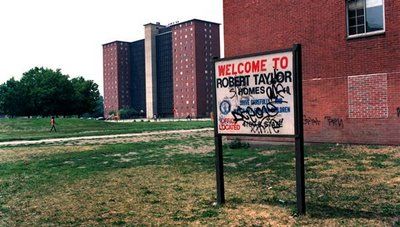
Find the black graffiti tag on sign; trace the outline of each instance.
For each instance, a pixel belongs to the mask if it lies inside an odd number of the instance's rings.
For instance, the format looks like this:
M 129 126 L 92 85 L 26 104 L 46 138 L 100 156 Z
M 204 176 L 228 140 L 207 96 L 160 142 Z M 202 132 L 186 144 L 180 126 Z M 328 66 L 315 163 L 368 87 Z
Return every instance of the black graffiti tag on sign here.
M 243 127 L 250 127 L 252 133 L 262 134 L 266 134 L 279 133 L 279 130 L 283 125 L 284 118 L 278 118 L 277 115 L 279 114 L 280 110 L 277 104 L 288 103 L 284 99 L 286 94 L 291 94 L 290 88 L 287 85 L 286 87 L 281 84 L 279 80 L 273 80 L 271 85 L 265 89 L 267 91 L 266 96 L 268 98 L 269 102 L 264 105 L 255 107 L 247 106 L 247 108 L 243 108 L 239 105 L 236 110 L 231 111 L 235 122 L 241 123 Z
M 274 117 L 278 114 L 277 108 L 272 104 L 270 103 L 265 106 L 259 107 L 254 109 L 250 106 L 245 109 L 239 107 L 235 110 L 231 112 L 234 117 L 234 122 L 242 122 L 242 126 L 251 128 L 251 132 L 263 134 L 264 133 L 270 134 L 273 133 L 278 133 L 280 128 L 282 127 L 283 121 L 284 119 L 280 118 L 280 119 Z

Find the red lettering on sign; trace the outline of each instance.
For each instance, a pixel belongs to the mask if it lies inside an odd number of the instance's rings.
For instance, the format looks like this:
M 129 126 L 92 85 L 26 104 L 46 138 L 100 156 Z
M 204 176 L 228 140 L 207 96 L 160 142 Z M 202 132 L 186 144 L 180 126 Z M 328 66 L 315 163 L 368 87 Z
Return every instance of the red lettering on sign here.
M 247 74 L 254 73 L 258 73 L 261 71 L 267 71 L 267 59 L 259 59 L 261 60 L 256 60 L 248 61 L 237 63 L 233 63 L 222 65 L 218 65 L 218 73 L 219 77 L 226 76 L 233 76 Z
M 219 124 L 218 126 L 219 130 L 224 131 L 236 131 L 240 130 L 241 126 L 235 122 L 232 118 L 223 118 L 219 120 Z
M 244 64 L 243 63 L 239 63 L 238 68 L 238 72 L 239 74 L 243 74 L 244 70 L 243 67 L 244 69 Z
M 245 73 L 250 73 L 251 71 L 251 63 L 250 62 L 246 62 L 245 65 Z
M 271 59 L 273 60 L 273 66 L 274 64 L 273 68 L 275 69 L 278 69 L 278 66 L 280 67 L 279 69 L 286 69 L 288 66 L 288 58 L 285 56 L 281 58 L 277 57 L 279 58 L 275 58 Z
M 273 66 L 274 64 L 273 68 L 275 69 L 278 69 L 278 62 L 279 58 L 273 58 L 272 61 L 273 59 Z
M 282 69 L 286 69 L 288 65 L 288 58 L 286 57 L 282 57 L 280 62 L 281 68 Z
M 230 64 L 229 63 L 226 67 L 226 73 L 225 71 L 226 76 L 230 76 L 231 75 L 231 71 L 232 65 Z
M 260 61 L 253 61 L 252 64 L 252 70 L 255 71 L 260 71 Z
M 267 71 L 267 66 L 266 68 L 267 61 L 268 60 L 265 59 L 261 60 L 261 71 Z
M 225 76 L 225 73 L 226 65 L 219 65 L 218 68 L 219 76 Z

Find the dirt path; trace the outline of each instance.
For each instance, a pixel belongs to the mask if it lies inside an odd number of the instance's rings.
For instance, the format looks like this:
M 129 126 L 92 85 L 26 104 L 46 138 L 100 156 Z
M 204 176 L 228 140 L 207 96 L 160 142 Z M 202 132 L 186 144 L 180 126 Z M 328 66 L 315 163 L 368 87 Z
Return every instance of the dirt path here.
M 212 128 L 204 128 L 202 129 L 181 130 L 159 131 L 151 132 L 137 133 L 121 134 L 115 135 L 111 135 L 89 136 L 80 137 L 58 138 L 48 139 L 29 141 L 16 141 L 4 142 L 0 142 L 0 146 L 12 146 L 23 145 L 44 144 L 64 142 L 84 140 L 94 140 L 103 139 L 131 137 L 137 137 L 157 135 L 177 134 L 195 132 L 200 132 L 211 131 L 214 129 Z

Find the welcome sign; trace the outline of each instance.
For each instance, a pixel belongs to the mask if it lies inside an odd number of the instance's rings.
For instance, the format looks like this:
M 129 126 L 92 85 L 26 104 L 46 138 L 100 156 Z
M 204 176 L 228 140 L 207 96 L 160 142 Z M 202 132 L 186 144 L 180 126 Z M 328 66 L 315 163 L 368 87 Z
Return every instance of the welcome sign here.
M 293 50 L 278 53 L 264 54 L 248 57 L 222 60 L 215 63 L 216 108 L 217 110 L 217 129 L 219 134 L 254 135 L 295 135 L 294 96 L 294 85 L 293 87 L 294 75 Z
M 231 135 L 262 136 L 269 137 L 274 136 L 294 138 L 295 145 L 296 193 L 298 214 L 305 214 L 306 210 L 305 199 L 304 143 L 302 91 L 302 53 L 300 44 L 294 44 L 292 49 L 276 50 L 255 55 L 216 60 L 215 65 L 214 91 L 215 97 L 214 127 L 217 199 L 217 204 L 225 204 L 225 193 L 222 136 Z

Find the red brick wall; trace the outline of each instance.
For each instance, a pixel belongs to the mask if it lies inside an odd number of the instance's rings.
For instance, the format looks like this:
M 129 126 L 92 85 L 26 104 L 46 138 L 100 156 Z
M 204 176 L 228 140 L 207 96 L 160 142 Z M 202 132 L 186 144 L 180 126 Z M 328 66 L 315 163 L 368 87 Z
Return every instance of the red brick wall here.
M 109 117 L 109 112 L 113 110 L 118 110 L 119 105 L 118 94 L 118 78 L 117 67 L 118 63 L 117 58 L 117 43 L 110 43 L 112 44 L 107 44 L 103 46 L 103 64 L 104 96 L 104 113 L 105 117 Z
M 130 83 L 130 78 L 129 73 L 130 69 L 129 62 L 129 44 L 125 42 L 119 42 L 118 41 L 103 45 L 103 69 L 104 91 L 104 113 L 105 117 L 108 117 L 110 111 L 116 111 L 122 108 L 130 106 L 130 100 L 131 100 L 129 91 Z
M 219 39 L 219 25 L 198 20 L 193 20 L 172 26 L 173 63 L 174 99 L 174 117 L 182 118 L 188 116 L 189 114 L 193 117 L 208 117 L 212 109 L 212 84 L 212 73 L 213 65 L 212 58 L 220 56 Z
M 172 27 L 173 72 L 174 110 L 174 117 L 179 118 L 184 118 L 190 114 L 193 117 L 197 115 L 196 95 L 196 86 L 195 53 L 195 23 L 187 22 Z
M 400 105 L 400 29 L 399 25 L 400 17 L 400 0 L 385 0 L 386 32 L 381 35 L 352 39 L 347 39 L 346 32 L 346 17 L 345 0 L 337 1 L 319 1 L 305 0 L 301 1 L 279 0 L 272 1 L 252 0 L 224 0 L 225 54 L 228 57 L 291 47 L 295 42 L 303 45 L 303 73 L 305 140 L 309 142 L 367 143 L 376 144 L 400 144 L 400 117 L 397 113 L 397 109 Z M 368 85 L 368 80 L 360 84 L 356 89 L 364 89 L 372 99 L 363 104 L 359 103 L 354 104 L 354 90 L 350 89 L 349 82 L 353 83 L 352 76 L 367 75 L 372 74 L 387 74 L 387 83 Z M 358 112 L 369 111 L 373 117 L 362 114 L 355 118 L 350 110 Z M 381 113 L 373 111 L 376 106 L 382 107 Z M 383 96 L 386 85 L 387 101 Z M 387 114 L 385 110 L 384 101 L 386 102 Z
M 387 83 L 387 74 L 374 74 L 370 75 L 354 76 L 348 77 L 348 92 L 349 114 L 349 118 L 388 118 L 387 91 L 388 86 Z

